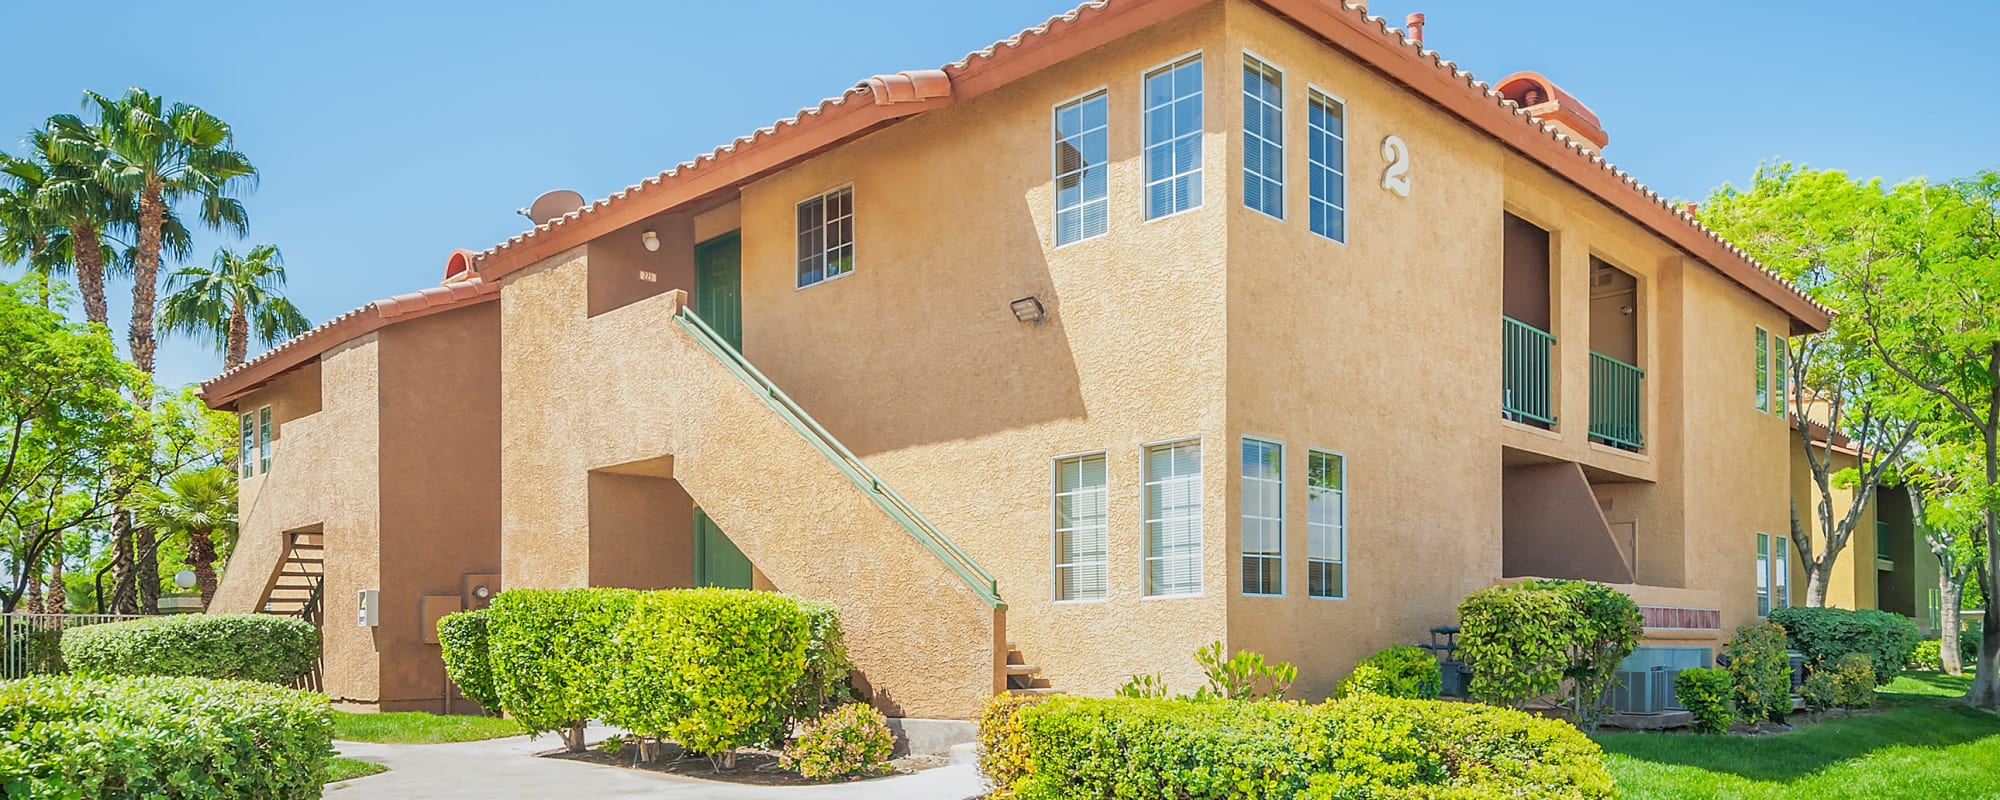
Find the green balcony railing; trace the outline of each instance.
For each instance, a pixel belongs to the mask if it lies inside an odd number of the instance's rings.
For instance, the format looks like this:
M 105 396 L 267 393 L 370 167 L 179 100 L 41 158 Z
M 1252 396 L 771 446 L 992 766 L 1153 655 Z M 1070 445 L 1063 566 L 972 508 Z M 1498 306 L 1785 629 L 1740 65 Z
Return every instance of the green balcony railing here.
M 1643 447 L 1641 418 L 1643 370 L 1635 366 L 1593 351 L 1591 355 L 1590 389 L 1590 437 L 1611 446 L 1637 450 Z
M 1503 315 L 1504 381 L 1503 411 L 1507 419 L 1553 426 L 1556 422 L 1551 377 L 1556 339 L 1550 333 Z

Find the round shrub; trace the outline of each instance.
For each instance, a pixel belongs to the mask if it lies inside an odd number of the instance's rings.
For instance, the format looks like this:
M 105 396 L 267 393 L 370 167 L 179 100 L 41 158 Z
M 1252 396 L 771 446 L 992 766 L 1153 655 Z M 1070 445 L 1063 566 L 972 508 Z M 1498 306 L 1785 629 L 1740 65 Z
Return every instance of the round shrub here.
M 1831 668 L 1824 671 L 1833 676 L 1834 692 L 1834 703 L 1842 708 L 1854 709 L 1871 707 L 1875 703 L 1878 681 L 1874 671 L 1874 662 L 1868 655 L 1860 653 L 1850 653 L 1841 657 Z
M 1008 800 L 1013 797 L 1013 785 L 1028 771 L 1027 748 L 1019 715 L 1022 710 L 1040 703 L 1043 698 L 1038 695 L 1018 695 L 1003 692 L 990 698 L 982 707 L 977 723 L 977 743 L 978 765 L 991 791 L 991 800 Z
M 635 608 L 618 631 L 624 658 L 600 704 L 604 721 L 640 734 L 666 737 L 695 753 L 723 755 L 726 764 L 735 748 L 763 743 L 790 706 L 794 689 L 805 671 L 810 620 L 795 598 L 767 592 L 711 588 L 638 593 Z
M 1772 610 L 1769 622 L 1782 626 L 1792 647 L 1804 655 L 1809 666 L 1816 667 L 1835 664 L 1842 657 L 1850 653 L 1861 653 L 1870 657 L 1879 686 L 1890 681 L 1906 667 L 1912 646 L 1920 639 L 1913 621 L 1902 615 L 1875 609 L 1852 610 L 1826 607 L 1790 607 Z
M 1941 646 L 1941 640 L 1935 639 L 1919 640 L 1913 647 L 1907 659 L 1906 670 L 1937 672 L 1943 669 Z
M 1360 692 L 1408 699 L 1437 699 L 1442 687 L 1441 669 L 1436 658 L 1422 648 L 1405 645 L 1381 650 L 1361 661 L 1350 675 L 1339 684 L 1335 695 L 1341 699 Z
M 1553 800 L 1609 800 L 1617 795 L 1601 748 L 1568 723 L 1488 705 L 1408 700 L 1362 695 L 1316 708 L 1317 735 L 1308 734 L 1301 740 L 1305 748 L 1324 755 L 1304 797 L 1320 800 L 1342 800 L 1353 797 L 1532 797 Z
M 170 677 L 37 676 L 0 685 L 0 796 L 30 800 L 193 798 L 258 798 L 288 800 L 320 797 L 328 758 L 333 754 L 331 714 L 325 697 L 256 682 Z
M 1458 608 L 1461 629 L 1458 653 L 1472 671 L 1469 688 L 1472 695 L 1498 704 L 1515 705 L 1554 694 L 1567 683 L 1578 723 L 1593 728 L 1602 715 L 1603 698 L 1615 679 L 1616 669 L 1635 648 L 1642 631 L 1639 609 L 1630 597 L 1610 587 L 1585 581 L 1533 580 L 1481 589 L 1467 596 Z
M 624 589 L 593 588 L 556 590 L 510 589 L 495 596 L 487 615 L 487 642 L 493 694 L 502 709 L 531 732 L 564 731 L 566 745 L 580 751 L 583 742 L 571 738 L 577 725 L 602 715 L 603 701 L 619 668 L 629 657 L 616 636 L 631 615 L 638 592 Z
M 1791 709 L 1791 670 L 1785 630 L 1776 624 L 1763 623 L 1741 627 L 1727 645 L 1728 671 L 1731 675 L 1735 705 L 1744 718 L 1751 722 L 1764 720 L 1781 721 Z
M 806 725 L 801 732 L 784 750 L 780 765 L 797 770 L 805 778 L 827 780 L 881 774 L 889 771 L 894 742 L 885 717 L 866 704 L 853 703 L 841 707 Z
M 62 659 L 72 672 L 102 675 L 152 675 L 251 680 L 288 685 L 309 673 L 320 655 L 321 638 L 318 628 L 298 618 L 259 614 L 206 615 L 191 614 L 158 617 L 66 629 L 61 638 Z
M 1676 700 L 1692 717 L 1691 727 L 1702 733 L 1723 733 L 1734 722 L 1735 713 L 1731 704 L 1732 693 L 1732 677 L 1726 670 L 1711 668 L 1682 669 L 1675 677 L 1674 687 Z
M 488 640 L 488 612 L 482 609 L 457 612 L 441 618 L 437 624 L 443 660 L 448 677 L 465 696 L 492 713 L 502 709 L 494 687 Z

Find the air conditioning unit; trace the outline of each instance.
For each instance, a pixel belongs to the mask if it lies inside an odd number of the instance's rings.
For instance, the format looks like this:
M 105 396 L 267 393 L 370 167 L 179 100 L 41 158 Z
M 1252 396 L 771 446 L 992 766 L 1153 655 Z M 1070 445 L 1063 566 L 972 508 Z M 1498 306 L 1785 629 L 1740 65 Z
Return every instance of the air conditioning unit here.
M 1609 691 L 1610 706 L 1618 713 L 1640 715 L 1660 714 L 1675 709 L 1673 682 L 1678 670 L 1670 670 L 1664 667 L 1657 667 L 1643 671 L 1619 671 L 1616 675 L 1619 683 Z

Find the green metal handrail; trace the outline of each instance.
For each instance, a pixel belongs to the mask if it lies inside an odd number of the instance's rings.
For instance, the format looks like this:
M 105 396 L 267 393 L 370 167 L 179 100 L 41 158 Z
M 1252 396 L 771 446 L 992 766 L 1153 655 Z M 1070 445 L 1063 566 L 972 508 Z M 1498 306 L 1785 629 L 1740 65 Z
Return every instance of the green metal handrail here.
M 1556 421 L 1551 377 L 1556 339 L 1551 333 L 1503 315 L 1503 352 L 1504 384 L 1503 411 L 1509 419 L 1554 425 Z
M 1590 436 L 1607 444 L 1635 449 L 1644 447 L 1641 420 L 1643 370 L 1634 365 L 1593 351 L 1591 355 Z
M 1000 596 L 996 579 L 866 466 L 851 451 L 798 405 L 696 314 L 691 306 L 683 305 L 675 320 L 705 349 L 749 387 L 849 479 L 913 537 L 956 574 L 970 589 L 992 608 L 1003 611 L 1007 606 Z

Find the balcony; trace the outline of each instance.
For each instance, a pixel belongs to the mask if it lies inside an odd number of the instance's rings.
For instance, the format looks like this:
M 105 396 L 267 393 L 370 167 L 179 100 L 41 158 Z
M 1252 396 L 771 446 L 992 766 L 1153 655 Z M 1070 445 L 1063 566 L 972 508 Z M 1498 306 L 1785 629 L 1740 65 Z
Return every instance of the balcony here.
M 1556 423 L 1554 398 L 1551 379 L 1556 339 L 1550 333 L 1510 317 L 1503 316 L 1504 380 L 1503 413 L 1506 419 L 1548 428 Z
M 1591 355 L 1590 386 L 1590 416 L 1589 433 L 1591 440 L 1622 449 L 1637 451 L 1643 448 L 1641 418 L 1643 369 L 1594 351 Z

